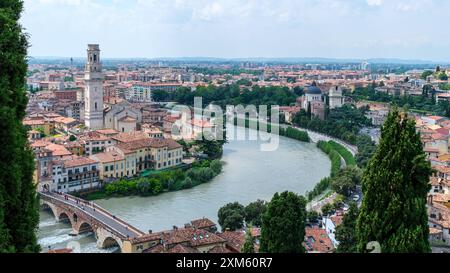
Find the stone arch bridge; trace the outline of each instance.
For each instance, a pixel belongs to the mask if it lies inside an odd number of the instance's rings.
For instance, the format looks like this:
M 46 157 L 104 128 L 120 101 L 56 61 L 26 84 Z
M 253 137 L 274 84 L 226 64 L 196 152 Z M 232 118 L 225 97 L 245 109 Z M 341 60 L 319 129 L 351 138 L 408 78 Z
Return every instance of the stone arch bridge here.
M 71 234 L 76 235 L 87 232 L 93 232 L 96 238 L 98 248 L 107 248 L 113 246 L 118 246 L 124 253 L 124 243 L 141 236 L 145 233 L 136 228 L 95 204 L 72 196 L 67 194 L 63 194 L 47 192 L 40 192 L 41 202 L 44 208 L 52 211 L 57 221 L 66 221 L 70 223 L 73 230 Z

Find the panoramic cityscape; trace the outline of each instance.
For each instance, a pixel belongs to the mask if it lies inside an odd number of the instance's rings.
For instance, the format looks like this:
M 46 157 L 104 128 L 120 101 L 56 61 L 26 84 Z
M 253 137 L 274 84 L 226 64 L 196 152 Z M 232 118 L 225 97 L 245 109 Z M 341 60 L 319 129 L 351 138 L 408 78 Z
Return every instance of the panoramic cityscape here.
M 294 253 L 450 253 L 450 41 L 447 36 L 437 41 L 437 31 L 428 27 L 430 19 L 446 15 L 450 4 L 437 1 L 330 0 L 274 1 L 161 1 L 5 0 L 0 3 L 0 119 L 4 126 L 0 138 L 4 146 L 0 160 L 0 252 L 69 253 L 215 254 Z M 253 260 L 241 267 L 269 268 L 271 260 Z M 213 268 L 206 259 L 204 264 L 177 264 L 178 268 Z M 398 29 L 383 29 L 390 23 L 397 23 Z

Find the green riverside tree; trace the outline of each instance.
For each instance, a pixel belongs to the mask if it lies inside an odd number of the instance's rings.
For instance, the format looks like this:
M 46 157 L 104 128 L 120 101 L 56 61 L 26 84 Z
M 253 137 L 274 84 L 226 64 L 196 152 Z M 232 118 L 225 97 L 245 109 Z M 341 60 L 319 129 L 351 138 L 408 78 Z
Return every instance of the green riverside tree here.
M 306 199 L 292 192 L 286 192 L 280 194 L 276 192 L 268 206 L 267 211 L 263 214 L 261 233 L 260 252 L 273 253 L 304 253 L 304 248 L 302 244 L 304 240 L 305 233 L 306 211 Z
M 382 253 L 421 253 L 430 251 L 430 246 L 428 240 L 429 229 L 427 223 L 426 198 L 430 187 L 428 183 L 431 172 L 430 164 L 426 159 L 420 137 L 415 128 L 415 121 L 394 108 L 389 115 L 382 129 L 381 139 L 374 155 L 368 165 L 362 179 L 363 201 L 357 224 L 356 232 L 358 241 L 358 251 L 363 252 L 367 251 L 366 247 L 368 242 L 377 241 L 381 246 Z
M 224 230 L 229 229 L 229 230 L 234 231 L 240 229 L 244 226 L 244 222 L 245 216 L 244 206 L 237 202 L 233 202 L 235 203 L 229 203 L 219 209 L 218 214 L 218 221 L 223 231 Z
M 1 0 L 0 5 L 0 122 L 2 126 L 0 132 L 0 143 L 2 143 L 2 151 L 0 155 L 0 201 L 0 252 L 36 252 L 41 249 L 37 243 L 36 232 L 39 220 L 38 205 L 35 186 L 33 182 L 34 157 L 27 141 L 27 131 L 22 124 L 27 103 L 26 91 L 27 53 L 28 44 L 26 35 L 22 32 L 22 28 L 19 22 L 20 16 L 23 9 L 23 2 L 18 0 Z
M 356 223 L 358 216 L 359 211 L 356 203 L 352 202 L 349 207 L 349 211 L 344 215 L 342 224 L 336 227 L 335 235 L 336 239 L 339 243 L 337 250 L 338 253 L 357 253 L 357 242 L 355 232 L 356 227 Z

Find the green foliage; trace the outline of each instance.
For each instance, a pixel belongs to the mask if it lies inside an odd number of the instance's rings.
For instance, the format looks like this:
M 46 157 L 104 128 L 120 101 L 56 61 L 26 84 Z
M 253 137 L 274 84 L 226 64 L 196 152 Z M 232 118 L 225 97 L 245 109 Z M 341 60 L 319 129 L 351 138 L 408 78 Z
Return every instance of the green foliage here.
M 340 154 L 345 161 L 347 166 L 356 166 L 356 161 L 352 153 L 345 148 L 345 147 L 340 144 L 333 141 L 328 141 L 329 145 Z
M 356 232 L 356 222 L 358 217 L 359 211 L 356 203 L 352 202 L 350 205 L 348 212 L 344 215 L 342 224 L 336 227 L 335 233 L 336 239 L 339 243 L 337 250 L 338 253 L 357 253 L 357 240 L 355 232 Z
M 33 182 L 34 156 L 28 144 L 26 129 L 22 124 L 27 104 L 26 89 L 27 61 L 27 50 L 28 46 L 27 37 L 23 32 L 19 21 L 23 6 L 23 2 L 18 0 L 1 0 L 0 5 L 0 123 L 2 127 L 0 134 L 0 143 L 2 143 L 2 151 L 0 155 L 0 252 L 39 252 L 40 248 L 37 242 L 36 230 L 39 222 L 39 203 L 37 202 L 36 189 Z
M 421 74 L 421 78 L 424 80 L 426 80 L 428 76 L 430 76 L 434 74 L 433 71 L 427 70 L 425 71 Z
M 331 186 L 334 191 L 346 197 L 349 197 L 355 188 L 361 181 L 362 173 L 360 169 L 356 167 L 346 167 L 338 172 L 334 178 L 332 180 Z
M 360 213 L 357 222 L 358 251 L 364 252 L 368 242 L 375 241 L 380 242 L 382 253 L 415 253 L 430 252 L 430 246 L 428 240 L 429 229 L 427 223 L 428 219 L 426 207 L 426 198 L 430 188 L 428 177 L 432 174 L 430 164 L 426 159 L 420 137 L 415 128 L 415 121 L 404 114 L 400 114 L 398 109 L 394 109 L 388 116 L 382 130 L 380 143 L 377 148 L 364 173 L 362 181 L 363 200 Z
M 211 170 L 216 174 L 219 174 L 221 172 L 222 168 L 222 162 L 221 164 L 220 160 L 213 160 L 210 165 Z
M 438 73 L 437 74 L 437 78 L 438 80 L 447 81 L 448 79 L 448 78 L 447 74 L 443 71 Z
M 423 88 L 423 95 L 421 96 L 402 95 L 398 96 L 391 95 L 383 92 L 376 92 L 373 86 L 362 88 L 356 88 L 354 92 L 348 95 L 357 101 L 361 100 L 365 100 L 377 102 L 383 102 L 403 108 L 407 105 L 411 111 L 421 112 L 425 112 L 430 113 L 436 115 L 450 117 L 450 103 L 447 101 L 439 101 L 437 104 L 434 96 L 436 92 L 431 85 L 425 85 Z
M 307 220 L 309 224 L 313 225 L 318 223 L 320 219 L 320 216 L 318 212 L 314 210 L 310 211 L 308 211 L 307 214 Z
M 255 253 L 255 239 L 252 237 L 250 228 L 248 228 L 246 234 L 245 238 L 245 242 L 242 249 L 242 253 Z
M 268 205 L 267 211 L 263 214 L 261 233 L 260 252 L 271 253 L 304 253 L 303 243 L 305 234 L 306 210 L 305 211 L 306 202 L 305 198 L 294 193 L 286 191 L 280 194 L 276 193 Z
M 323 205 L 321 209 L 323 215 L 331 215 L 334 210 L 334 208 L 333 204 L 329 203 L 328 203 L 324 205 Z
M 220 208 L 218 212 L 218 221 L 223 231 L 228 229 L 232 231 L 238 230 L 242 228 L 244 224 L 245 214 L 245 207 L 237 202 L 233 202 L 235 203 L 230 203 Z
M 357 137 L 356 145 L 358 148 L 358 153 L 355 158 L 358 166 L 361 168 L 365 168 L 366 167 L 368 162 L 374 153 L 376 148 L 375 144 L 369 136 L 365 135 L 362 135 Z
M 262 223 L 262 216 L 265 212 L 267 209 L 267 202 L 266 202 L 262 200 L 258 200 L 249 204 L 245 207 L 245 220 L 248 225 L 256 226 L 257 227 L 261 227 Z
M 70 135 L 69 140 L 70 141 L 76 141 L 77 139 L 75 135 Z
M 174 191 L 191 188 L 203 183 L 209 182 L 213 178 L 221 172 L 222 166 L 220 160 L 207 161 L 209 160 L 205 160 L 196 163 L 184 173 L 181 169 L 163 171 L 141 178 L 129 180 L 124 179 L 107 184 L 104 188 L 102 194 L 97 193 L 89 194 L 86 198 L 91 200 L 111 196 L 127 196 L 131 195 L 148 196 L 156 195 L 168 191 Z
M 201 140 L 197 140 L 195 143 L 202 152 L 207 155 L 209 159 L 217 159 L 221 157 L 223 153 L 223 146 L 225 142 L 226 141 L 212 140 L 203 139 Z
M 313 190 L 307 193 L 308 201 L 312 201 L 313 199 L 321 194 L 326 190 L 330 188 L 331 184 L 331 178 L 329 177 L 325 177 L 327 178 L 323 178 L 320 182 L 316 184 Z
M 239 85 L 235 84 L 233 85 L 222 85 L 217 87 L 212 85 L 206 86 L 198 86 L 195 91 L 192 91 L 188 88 L 183 87 L 179 88 L 174 92 L 158 91 L 156 90 L 152 92 L 152 98 L 156 101 L 175 101 L 181 104 L 193 106 L 194 101 L 194 97 L 202 97 L 202 101 L 204 107 L 214 102 L 215 104 L 225 108 L 226 105 L 247 105 L 251 104 L 256 105 L 265 105 L 269 106 L 276 105 L 289 105 L 296 102 L 297 96 L 288 87 L 267 87 L 253 86 L 251 88 L 244 88 L 241 92 Z
M 300 141 L 305 142 L 310 142 L 310 139 L 308 133 L 305 131 L 301 131 L 292 127 L 288 127 L 285 129 L 281 128 L 279 129 L 279 133 L 280 135 Z
M 338 152 L 332 148 L 334 147 L 327 142 L 323 141 L 319 141 L 316 146 L 328 155 L 331 161 L 331 177 L 333 177 L 337 174 L 341 167 L 341 158 Z
M 37 131 L 39 132 L 41 137 L 44 138 L 42 137 L 46 137 L 46 135 L 43 127 L 37 127 L 36 130 Z
M 338 138 L 352 144 L 356 144 L 356 139 L 359 132 L 363 127 L 371 125 L 371 121 L 365 116 L 367 109 L 363 108 L 358 109 L 351 105 L 346 105 L 342 106 L 342 107 L 330 110 L 326 120 L 322 120 L 315 117 L 310 117 L 307 111 L 303 110 L 296 114 L 293 120 L 293 123 L 298 126 Z

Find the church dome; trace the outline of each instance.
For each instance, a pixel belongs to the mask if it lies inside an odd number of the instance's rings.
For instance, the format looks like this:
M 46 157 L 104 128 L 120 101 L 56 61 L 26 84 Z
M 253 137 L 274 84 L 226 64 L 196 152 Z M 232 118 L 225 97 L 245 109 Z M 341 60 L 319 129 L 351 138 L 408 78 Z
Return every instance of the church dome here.
M 316 95 L 321 95 L 322 93 L 321 89 L 316 86 L 308 86 L 306 89 L 305 93 L 307 94 Z

